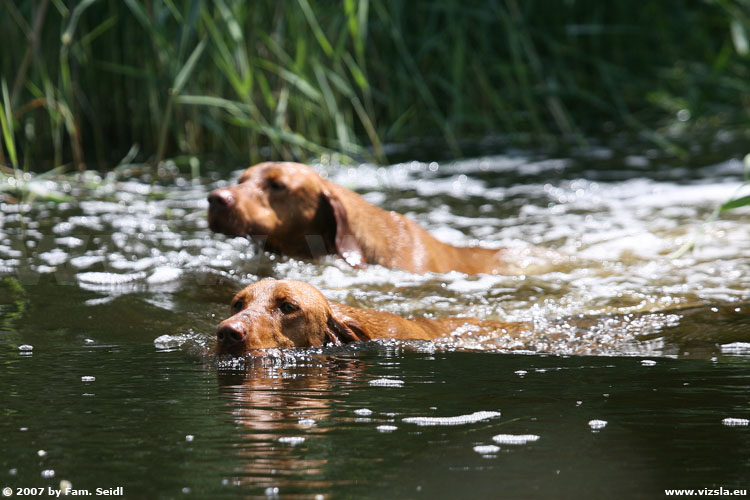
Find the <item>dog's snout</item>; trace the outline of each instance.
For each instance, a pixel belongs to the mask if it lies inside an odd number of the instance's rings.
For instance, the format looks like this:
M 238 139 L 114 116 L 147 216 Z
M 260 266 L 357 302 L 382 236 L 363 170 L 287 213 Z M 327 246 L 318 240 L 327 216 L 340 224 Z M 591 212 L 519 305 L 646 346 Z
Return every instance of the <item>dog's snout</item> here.
M 227 208 L 233 206 L 235 202 L 235 198 L 230 190 L 225 188 L 221 188 L 215 190 L 210 193 L 208 197 L 208 201 L 210 206 L 216 208 Z
M 219 343 L 224 346 L 231 346 L 239 343 L 243 341 L 247 335 L 247 331 L 244 324 L 239 321 L 226 321 L 219 325 L 217 333 L 217 339 Z

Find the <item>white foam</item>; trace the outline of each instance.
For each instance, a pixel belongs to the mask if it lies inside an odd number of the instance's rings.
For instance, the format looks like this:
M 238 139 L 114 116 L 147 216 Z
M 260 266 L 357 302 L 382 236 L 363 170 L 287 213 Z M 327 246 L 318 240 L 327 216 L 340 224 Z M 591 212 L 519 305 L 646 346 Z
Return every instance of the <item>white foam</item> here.
M 59 248 L 55 248 L 55 249 L 45 252 L 39 254 L 39 258 L 43 260 L 50 266 L 58 266 L 64 263 L 69 259 L 69 255 L 66 252 Z
M 279 442 L 292 445 L 293 446 L 299 445 L 305 441 L 305 437 L 295 436 L 284 436 L 284 437 L 277 438 Z
M 540 436 L 531 434 L 523 435 L 500 434 L 493 436 L 492 440 L 500 444 L 515 445 L 522 445 L 530 442 L 534 442 L 538 440 Z
M 399 428 L 397 426 L 389 425 L 380 425 L 375 428 L 380 432 L 383 433 L 393 432 Z
M 732 343 L 721 345 L 721 352 L 725 354 L 740 355 L 750 355 L 750 343 L 746 342 L 736 342 Z
M 155 269 L 152 274 L 148 277 L 146 281 L 150 284 L 158 284 L 171 282 L 176 280 L 183 274 L 181 269 L 169 266 L 163 266 Z
M 473 450 L 478 453 L 484 455 L 489 455 L 497 453 L 500 449 L 500 447 L 495 445 L 478 445 L 473 447 Z
M 121 274 L 119 273 L 97 272 L 86 272 L 84 273 L 80 273 L 76 276 L 79 282 L 83 284 L 88 284 L 104 286 L 114 286 L 133 282 L 144 278 L 146 274 L 142 272 Z
M 381 378 L 379 379 L 370 380 L 369 385 L 379 387 L 401 387 L 404 385 L 404 381 L 396 379 Z
M 599 430 L 604 428 L 609 423 L 606 421 L 597 419 L 593 419 L 588 422 L 589 427 L 590 426 L 592 430 Z
M 463 415 L 451 417 L 407 417 L 403 419 L 404 422 L 411 423 L 421 426 L 446 426 L 470 424 L 498 417 L 502 414 L 497 411 L 480 411 L 467 415 Z
M 750 419 L 738 418 L 726 418 L 721 421 L 723 425 L 732 427 L 739 426 L 746 426 L 750 425 Z
M 153 340 L 155 345 L 158 349 L 173 349 L 179 347 L 191 339 L 191 335 L 183 334 L 170 335 L 166 334 L 167 335 L 162 335 Z

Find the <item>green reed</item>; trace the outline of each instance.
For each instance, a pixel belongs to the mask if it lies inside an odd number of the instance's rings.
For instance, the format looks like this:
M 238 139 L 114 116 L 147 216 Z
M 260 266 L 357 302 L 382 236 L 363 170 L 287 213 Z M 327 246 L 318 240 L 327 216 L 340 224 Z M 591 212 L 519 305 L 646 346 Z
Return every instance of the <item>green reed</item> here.
M 463 140 L 498 134 L 512 143 L 581 140 L 592 135 L 626 130 L 643 135 L 662 147 L 681 154 L 675 136 L 697 128 L 747 126 L 750 103 L 749 49 L 750 7 L 744 0 L 618 2 L 506 0 L 417 2 L 353 0 L 338 1 L 144 0 L 63 2 L 59 0 L 0 0 L 0 26 L 4 39 L 0 75 L 9 85 L 1 162 L 24 162 L 38 168 L 58 166 L 109 168 L 136 145 L 142 159 L 157 163 L 176 156 L 215 154 L 243 157 L 250 162 L 263 158 L 363 158 L 385 161 L 385 144 L 429 138 L 440 140 L 457 156 Z

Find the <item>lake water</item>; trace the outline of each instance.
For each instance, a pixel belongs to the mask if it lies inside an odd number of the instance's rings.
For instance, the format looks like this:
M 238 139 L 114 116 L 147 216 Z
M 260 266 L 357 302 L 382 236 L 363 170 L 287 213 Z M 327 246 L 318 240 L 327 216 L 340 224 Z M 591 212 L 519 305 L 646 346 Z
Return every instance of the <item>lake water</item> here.
M 80 202 L 3 204 L 0 232 L 0 410 L 0 487 L 12 487 L 14 495 L 37 493 L 23 488 L 115 489 L 129 498 L 663 498 L 665 489 L 750 490 L 750 209 L 733 210 L 702 230 L 696 249 L 675 260 L 668 256 L 692 237 L 714 208 L 734 195 L 744 179 L 741 156 L 717 145 L 683 160 L 666 159 L 655 150 L 595 147 L 560 155 L 519 152 L 452 162 L 409 162 L 389 166 L 315 167 L 331 179 L 363 194 L 370 202 L 411 216 L 439 238 L 455 243 L 494 246 L 533 244 L 561 251 L 575 259 L 542 274 L 522 276 L 417 275 L 375 267 L 356 271 L 334 259 L 310 263 L 266 255 L 246 240 L 213 235 L 206 224 L 206 193 L 237 178 L 236 166 L 206 166 L 204 178 L 193 180 L 174 169 L 165 169 L 155 181 L 138 168 L 120 168 L 117 176 L 51 179 L 38 186 L 70 192 Z M 318 286 L 330 300 L 412 316 L 466 316 L 533 323 L 536 334 L 520 343 L 503 337 L 458 336 L 435 343 L 372 342 L 322 350 L 282 351 L 248 362 L 217 361 L 209 354 L 217 324 L 229 314 L 229 300 L 240 287 L 265 277 L 300 279 Z

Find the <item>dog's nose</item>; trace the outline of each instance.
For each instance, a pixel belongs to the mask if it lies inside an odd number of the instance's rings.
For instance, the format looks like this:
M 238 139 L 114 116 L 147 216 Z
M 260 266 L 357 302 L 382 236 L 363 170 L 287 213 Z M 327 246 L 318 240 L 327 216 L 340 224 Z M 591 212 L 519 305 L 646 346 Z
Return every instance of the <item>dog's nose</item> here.
M 220 324 L 217 333 L 217 339 L 220 345 L 227 346 L 227 347 L 232 346 L 241 342 L 245 339 L 247 332 L 243 323 L 239 321 L 225 321 Z
M 230 190 L 225 188 L 219 188 L 221 189 L 216 189 L 209 194 L 208 199 L 209 205 L 216 208 L 224 208 L 231 207 L 235 202 L 234 196 Z

